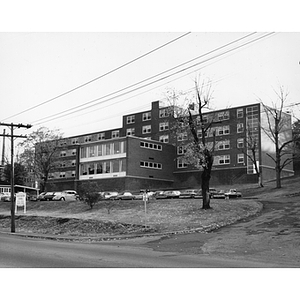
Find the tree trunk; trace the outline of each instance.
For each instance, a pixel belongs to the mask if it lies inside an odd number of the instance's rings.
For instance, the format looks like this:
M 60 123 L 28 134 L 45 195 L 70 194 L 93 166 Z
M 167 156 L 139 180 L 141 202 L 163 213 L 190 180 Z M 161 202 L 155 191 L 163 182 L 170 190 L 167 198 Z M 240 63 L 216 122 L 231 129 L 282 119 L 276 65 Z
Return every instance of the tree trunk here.
M 258 181 L 259 187 L 263 187 L 262 176 L 260 172 L 258 174 Z
M 204 168 L 204 169 L 201 176 L 202 180 L 201 182 L 202 194 L 203 200 L 202 209 L 211 209 L 210 204 L 209 187 L 210 177 L 210 172 L 208 169 Z

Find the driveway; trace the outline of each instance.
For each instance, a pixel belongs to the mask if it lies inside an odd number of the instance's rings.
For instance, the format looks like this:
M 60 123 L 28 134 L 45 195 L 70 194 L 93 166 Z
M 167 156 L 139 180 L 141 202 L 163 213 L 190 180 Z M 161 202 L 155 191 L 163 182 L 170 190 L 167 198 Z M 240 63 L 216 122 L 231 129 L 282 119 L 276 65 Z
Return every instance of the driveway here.
M 270 199 L 265 199 L 261 201 L 264 207 L 262 211 L 259 215 L 237 223 L 206 234 L 200 233 L 181 235 L 171 235 L 155 241 L 150 241 L 144 245 L 158 251 L 168 251 L 179 252 L 189 254 L 199 254 L 222 258 L 252 261 L 255 262 L 274 263 L 282 267 L 300 267 L 300 196 L 294 197 L 286 197 Z

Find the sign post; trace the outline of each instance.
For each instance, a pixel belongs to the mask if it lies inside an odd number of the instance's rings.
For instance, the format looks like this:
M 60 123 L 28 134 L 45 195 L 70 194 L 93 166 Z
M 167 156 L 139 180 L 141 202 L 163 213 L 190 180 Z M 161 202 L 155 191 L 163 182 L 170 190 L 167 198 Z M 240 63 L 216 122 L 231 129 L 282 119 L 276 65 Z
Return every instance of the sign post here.
M 24 213 L 26 213 L 26 193 L 22 192 L 18 192 L 17 194 L 16 192 L 16 198 L 15 213 L 17 213 L 17 207 L 19 206 L 24 207 Z

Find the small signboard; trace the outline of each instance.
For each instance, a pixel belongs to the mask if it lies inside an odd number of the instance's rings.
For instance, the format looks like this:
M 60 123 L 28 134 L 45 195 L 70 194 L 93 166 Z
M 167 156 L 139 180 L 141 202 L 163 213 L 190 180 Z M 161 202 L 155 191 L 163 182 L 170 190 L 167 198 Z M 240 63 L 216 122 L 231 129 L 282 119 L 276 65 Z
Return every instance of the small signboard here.
M 17 208 L 18 206 L 22 207 L 23 205 L 24 209 L 24 213 L 26 213 L 26 193 L 22 192 L 18 192 L 17 194 L 16 192 L 16 199 L 15 212 L 17 212 Z

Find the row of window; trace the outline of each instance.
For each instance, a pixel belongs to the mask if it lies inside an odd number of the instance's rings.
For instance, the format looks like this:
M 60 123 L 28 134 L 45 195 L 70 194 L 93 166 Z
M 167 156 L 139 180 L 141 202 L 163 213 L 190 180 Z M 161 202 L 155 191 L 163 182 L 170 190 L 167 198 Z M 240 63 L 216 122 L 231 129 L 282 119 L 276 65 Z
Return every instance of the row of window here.
M 126 170 L 126 160 L 124 159 L 115 159 L 113 160 L 108 160 L 90 163 L 84 163 L 80 165 L 80 175 L 91 175 L 107 173 L 114 173 L 125 172 Z
M 76 154 L 76 149 L 69 149 L 71 150 L 61 151 L 60 152 L 60 157 L 64 157 L 77 155 Z
M 149 142 L 142 142 L 144 141 L 140 142 L 140 147 L 145 148 L 147 148 L 157 150 L 162 151 L 162 145 L 157 144 Z
M 76 171 L 67 171 L 65 172 L 54 172 L 49 174 L 48 179 L 52 179 L 65 178 L 74 178 L 76 174 Z
M 230 155 L 221 155 L 219 156 L 215 156 L 214 159 L 213 165 L 223 165 L 230 164 Z M 188 166 L 185 159 L 183 157 L 179 157 L 177 160 L 177 168 L 181 169 L 183 168 L 187 168 Z M 245 155 L 243 154 L 237 154 L 237 163 L 240 164 L 244 164 L 245 162 Z
M 158 169 L 162 169 L 162 164 L 160 163 L 152 162 L 144 161 L 140 161 L 140 167 L 147 168 Z
M 166 108 L 159 110 L 159 117 L 161 118 L 168 117 L 169 115 L 169 110 Z M 146 112 L 142 114 L 142 121 L 147 121 L 151 120 L 151 112 Z M 135 123 L 135 115 L 131 115 L 126 117 L 126 124 L 131 124 Z
M 126 142 L 124 141 L 113 141 L 115 142 L 102 143 L 97 145 L 87 146 L 81 147 L 80 152 L 81 159 L 82 158 L 98 157 L 103 156 L 116 154 L 125 153 L 126 151 Z

